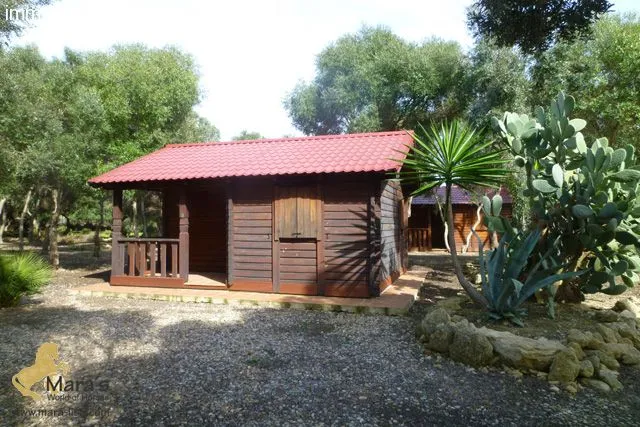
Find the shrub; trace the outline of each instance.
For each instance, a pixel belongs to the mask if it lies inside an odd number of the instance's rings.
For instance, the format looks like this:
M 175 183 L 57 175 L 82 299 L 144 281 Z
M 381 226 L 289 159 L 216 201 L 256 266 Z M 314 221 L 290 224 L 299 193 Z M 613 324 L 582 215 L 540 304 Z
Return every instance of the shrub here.
M 40 257 L 31 253 L 23 253 L 15 255 L 0 255 L 0 307 L 13 306 L 17 305 L 23 295 L 31 295 L 39 292 L 41 288 L 51 280 L 52 276 L 52 271 L 49 265 Z

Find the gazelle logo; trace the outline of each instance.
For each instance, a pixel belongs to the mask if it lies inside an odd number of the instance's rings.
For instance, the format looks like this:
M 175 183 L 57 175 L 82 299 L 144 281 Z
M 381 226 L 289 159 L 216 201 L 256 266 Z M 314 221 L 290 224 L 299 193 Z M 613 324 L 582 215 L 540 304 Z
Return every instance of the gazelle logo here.
M 50 390 L 53 383 L 52 377 L 59 377 L 56 382 L 61 383 L 63 379 L 59 376 L 65 376 L 69 374 L 69 366 L 66 362 L 60 361 L 59 348 L 57 344 L 48 342 L 41 345 L 37 350 L 34 364 L 24 368 L 12 377 L 12 383 L 23 396 L 32 398 L 35 402 L 43 399 L 43 394 L 37 393 L 31 389 L 37 383 L 44 380 L 46 390 Z
M 38 10 L 34 8 L 19 8 L 15 9 L 9 8 L 5 8 L 5 21 L 25 21 L 34 20 L 39 18 Z

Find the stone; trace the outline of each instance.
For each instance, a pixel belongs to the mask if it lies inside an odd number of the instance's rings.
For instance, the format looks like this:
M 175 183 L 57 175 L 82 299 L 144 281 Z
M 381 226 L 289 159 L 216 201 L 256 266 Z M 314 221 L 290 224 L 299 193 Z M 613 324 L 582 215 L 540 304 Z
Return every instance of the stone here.
M 598 331 L 602 336 L 605 343 L 617 343 L 618 341 L 615 332 L 610 328 L 602 324 L 598 324 L 597 323 L 596 328 Z
M 580 381 L 584 386 L 592 388 L 601 392 L 607 393 L 611 391 L 611 388 L 607 383 L 600 380 L 589 378 L 584 378 Z
M 575 342 L 568 343 L 568 347 L 573 349 L 577 356 L 579 360 L 583 360 L 586 356 L 582 348 L 579 344 Z
M 603 381 L 610 386 L 613 391 L 621 390 L 623 387 L 622 383 L 618 379 L 618 372 L 610 370 L 605 368 L 601 368 L 597 378 Z
M 578 388 L 577 383 L 573 382 L 565 385 L 565 387 L 564 387 L 566 391 L 572 394 L 576 394 L 578 392 Z
M 558 381 L 566 384 L 575 381 L 575 380 L 580 372 L 581 365 L 576 355 L 574 350 L 570 348 L 561 351 L 556 354 L 550 367 L 548 379 L 550 381 Z
M 432 334 L 436 329 L 437 326 L 441 324 L 450 324 L 451 320 L 449 315 L 447 311 L 442 308 L 437 308 L 427 314 L 424 318 L 421 323 L 421 331 L 420 335 L 424 334 L 428 336 Z
M 640 351 L 630 344 L 617 343 L 606 344 L 605 351 L 613 356 L 617 360 L 621 362 L 626 365 L 635 365 L 640 364 Z
M 594 365 L 593 364 L 590 360 L 586 359 L 580 362 L 580 367 L 579 376 L 585 378 L 589 378 L 593 376 L 595 371 Z
M 625 310 L 629 311 L 635 315 L 636 317 L 640 318 L 640 299 L 636 297 L 632 297 L 623 299 L 617 301 L 613 308 L 614 311 L 620 312 L 624 312 Z
M 616 312 L 612 310 L 600 310 L 595 313 L 595 318 L 597 321 L 606 323 L 613 322 L 617 322 L 619 318 L 619 314 Z
M 517 336 L 509 332 L 497 331 L 483 327 L 477 330 L 489 339 L 495 352 L 505 364 L 518 369 L 530 369 L 547 372 L 556 354 L 561 351 L 566 350 L 566 347 L 558 341 L 543 338 L 535 339 Z
M 488 338 L 481 334 L 472 326 L 455 329 L 453 340 L 449 348 L 450 357 L 454 360 L 471 366 L 478 367 L 484 366 L 492 363 L 494 358 L 493 353 L 493 347 Z
M 625 310 L 620 313 L 620 321 L 622 321 L 635 327 L 636 325 L 636 320 L 638 317 L 636 314 L 629 310 Z
M 430 350 L 439 352 L 444 353 L 448 352 L 451 343 L 453 339 L 453 334 L 454 334 L 452 326 L 448 324 L 439 324 L 431 335 L 429 335 L 427 340 L 424 344 L 426 348 Z
M 594 333 L 589 331 L 585 332 L 576 329 L 572 329 L 568 331 L 567 338 L 568 343 L 574 342 L 581 346 L 584 349 L 594 349 L 592 350 L 600 349 L 604 345 L 604 341 L 602 337 L 599 333 Z
M 636 348 L 640 348 L 640 331 L 637 330 L 635 326 L 635 319 L 632 323 L 618 322 L 609 324 L 610 328 L 617 332 L 622 338 L 617 341 L 621 343 L 630 341 Z
M 599 357 L 597 355 L 593 354 L 594 355 L 587 355 L 585 360 L 586 360 L 590 361 L 593 366 L 594 370 L 594 372 L 598 372 L 600 368 L 601 365 Z
M 592 354 L 598 357 L 599 363 L 598 369 L 594 363 L 594 368 L 596 368 L 596 372 L 598 372 L 600 367 L 603 365 L 607 368 L 611 369 L 616 370 L 620 368 L 620 364 L 613 355 L 604 351 L 598 350 L 587 350 L 586 352 L 588 356 Z

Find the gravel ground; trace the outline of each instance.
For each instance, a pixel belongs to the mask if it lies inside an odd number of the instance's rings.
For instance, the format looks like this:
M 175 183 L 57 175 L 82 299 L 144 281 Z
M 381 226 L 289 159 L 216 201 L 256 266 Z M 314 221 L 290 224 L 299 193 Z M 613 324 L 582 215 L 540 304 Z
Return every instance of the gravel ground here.
M 603 395 L 587 389 L 575 396 L 551 391 L 549 384 L 534 378 L 517 379 L 501 372 L 481 373 L 462 365 L 424 355 L 413 335 L 414 325 L 411 317 L 400 318 L 333 313 L 101 298 L 70 296 L 66 288 L 75 282 L 100 280 L 100 275 L 82 279 L 92 271 L 60 271 L 55 284 L 20 307 L 0 310 L 0 373 L 4 386 L 0 391 L 0 423 L 4 425 L 279 425 L 593 425 L 640 425 L 640 370 L 627 370 L 620 376 L 626 388 L 619 394 Z M 108 381 L 108 389 L 66 393 L 64 398 L 78 396 L 85 400 L 34 403 L 21 396 L 10 384 L 12 375 L 33 362 L 35 349 L 46 340 L 60 344 L 62 358 L 71 365 L 70 380 Z M 35 416 L 22 412 L 36 409 L 66 411 Z

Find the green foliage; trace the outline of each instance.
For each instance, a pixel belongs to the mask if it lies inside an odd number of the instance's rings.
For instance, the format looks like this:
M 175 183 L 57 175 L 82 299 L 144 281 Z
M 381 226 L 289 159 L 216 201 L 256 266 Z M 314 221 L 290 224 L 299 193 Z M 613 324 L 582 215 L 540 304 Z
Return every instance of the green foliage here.
M 534 105 L 545 103 L 563 89 L 581 101 L 575 108 L 574 114 L 587 120 L 587 125 L 583 131 L 587 138 L 606 137 L 612 147 L 623 147 L 627 144 L 632 144 L 639 149 L 640 129 L 637 124 L 640 120 L 640 88 L 637 83 L 640 66 L 640 20 L 637 15 L 619 16 L 612 15 L 599 20 L 593 27 L 592 39 L 570 43 L 560 43 L 541 56 L 532 69 L 532 78 L 534 87 L 532 101 Z
M 489 302 L 489 312 L 491 317 L 497 320 L 502 319 L 508 319 L 515 324 L 522 326 L 522 317 L 526 314 L 526 310 L 522 308 L 522 304 L 539 290 L 552 286 L 555 282 L 579 276 L 584 272 L 567 272 L 555 274 L 560 268 L 556 266 L 544 268 L 552 252 L 557 250 L 555 243 L 529 270 L 527 274 L 523 273 L 529 262 L 541 236 L 541 230 L 537 228 L 527 234 L 512 231 L 504 233 L 497 247 L 489 252 L 488 257 L 484 258 L 483 241 L 473 229 L 473 233 L 479 241 L 479 257 L 483 294 Z
M 467 61 L 458 43 L 433 39 L 418 45 L 404 41 L 385 28 L 365 28 L 355 34 L 343 36 L 320 53 L 317 59 L 317 73 L 312 83 L 300 83 L 285 100 L 285 105 L 295 126 L 306 134 L 331 134 L 415 128 L 417 124 L 454 118 L 464 112 L 466 101 L 463 91 Z
M 52 272 L 46 261 L 34 254 L 30 253 L 23 253 L 15 255 L 0 254 L 0 306 L 4 307 L 17 305 L 23 295 L 31 295 L 39 292 L 41 288 L 51 280 L 52 276 Z
M 235 141 L 238 140 L 253 140 L 262 139 L 264 138 L 259 132 L 243 130 L 237 135 L 231 138 Z
M 460 284 L 474 301 L 482 305 L 487 305 L 487 301 L 464 276 L 457 255 L 454 233 L 451 193 L 453 184 L 470 191 L 479 186 L 498 186 L 508 171 L 500 166 L 508 161 L 502 159 L 502 152 L 493 150 L 491 142 L 484 141 L 473 128 L 457 121 L 450 123 L 443 123 L 439 126 L 432 125 L 429 131 L 421 127 L 424 136 L 413 135 L 415 144 L 409 147 L 399 175 L 402 181 L 415 189 L 413 195 L 423 194 L 444 184 L 446 191 L 445 201 L 447 212 L 448 237 L 454 268 Z M 492 211 L 499 212 L 501 208 L 501 200 L 495 199 L 495 205 L 489 206 Z
M 476 0 L 469 8 L 467 12 L 467 19 L 469 27 L 476 37 L 493 38 L 502 46 L 519 46 L 525 53 L 538 53 L 544 51 L 560 40 L 572 40 L 578 37 L 588 35 L 591 29 L 591 24 L 602 14 L 606 12 L 612 7 L 612 3 L 606 0 L 577 1 L 573 0 Z
M 496 126 L 515 159 L 515 163 L 526 170 L 526 195 L 529 199 L 536 227 L 546 228 L 545 240 L 539 245 L 538 252 L 543 253 L 555 241 L 559 247 L 553 261 L 558 265 L 564 265 L 568 271 L 584 270 L 589 272 L 576 280 L 582 291 L 587 293 L 600 292 L 619 294 L 637 281 L 640 264 L 638 253 L 640 245 L 640 202 L 635 201 L 640 177 L 640 170 L 633 146 L 629 145 L 622 149 L 612 149 L 605 138 L 596 139 L 589 146 L 580 131 L 588 125 L 583 119 L 570 119 L 576 105 L 574 98 L 560 93 L 547 111 L 538 106 L 535 111 L 535 118 L 506 112 L 502 121 L 495 119 Z M 624 284 L 615 282 L 618 276 Z
M 459 121 L 454 121 L 450 123 L 443 123 L 439 126 L 433 125 L 428 131 L 421 127 L 423 136 L 414 135 L 415 145 L 409 148 L 401 175 L 402 179 L 407 183 L 416 187 L 413 195 L 425 193 L 444 184 L 450 186 L 454 185 L 472 192 L 476 186 L 498 186 L 509 171 L 500 167 L 509 161 L 501 158 L 502 151 L 492 150 L 492 143 L 481 140 L 475 129 Z
M 50 4 L 53 0 L 5 0 L 2 4 L 0 11 L 0 48 L 10 40 L 13 35 L 20 35 L 22 31 L 28 24 L 29 19 L 24 18 L 37 18 L 40 7 Z M 7 20 L 9 10 L 13 11 Z M 28 14 L 22 11 L 30 10 Z M 24 19 L 15 19 L 17 18 L 22 18 Z

